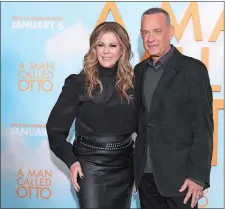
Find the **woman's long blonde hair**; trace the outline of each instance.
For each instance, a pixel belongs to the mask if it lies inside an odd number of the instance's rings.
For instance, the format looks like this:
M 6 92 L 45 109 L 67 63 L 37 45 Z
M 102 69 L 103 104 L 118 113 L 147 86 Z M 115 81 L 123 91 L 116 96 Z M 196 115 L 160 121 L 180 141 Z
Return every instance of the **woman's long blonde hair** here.
M 90 47 L 88 53 L 84 57 L 84 65 L 85 85 L 87 89 L 88 96 L 92 97 L 93 90 L 99 86 L 100 88 L 100 93 L 102 92 L 103 88 L 102 84 L 98 77 L 98 71 L 97 67 L 98 61 L 95 49 L 98 43 L 100 36 L 108 32 L 114 33 L 118 39 L 121 47 L 121 56 L 118 61 L 118 69 L 116 77 L 116 82 L 115 87 L 118 93 L 121 97 L 125 97 L 128 101 L 132 100 L 133 96 L 134 95 L 128 94 L 128 90 L 133 88 L 133 70 L 129 62 L 132 56 L 130 41 L 129 36 L 125 29 L 119 24 L 115 22 L 103 22 L 97 26 L 91 34 L 90 39 Z

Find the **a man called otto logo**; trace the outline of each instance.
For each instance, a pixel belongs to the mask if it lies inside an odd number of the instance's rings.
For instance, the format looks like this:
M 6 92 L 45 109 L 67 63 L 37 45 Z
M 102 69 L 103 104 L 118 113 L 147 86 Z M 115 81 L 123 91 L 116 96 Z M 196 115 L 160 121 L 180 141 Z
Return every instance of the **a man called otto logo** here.
M 18 89 L 21 91 L 32 91 L 43 92 L 41 91 L 47 92 L 51 91 L 53 89 L 53 85 L 52 81 L 53 75 L 54 66 L 53 63 L 43 63 L 45 62 L 39 63 L 29 63 L 26 67 L 23 62 L 19 64 L 18 73 L 19 80 L 18 83 Z
M 52 193 L 50 188 L 52 181 L 51 182 L 52 175 L 52 171 L 50 170 L 39 170 L 31 169 L 27 172 L 23 171 L 20 169 L 17 174 L 17 184 L 18 186 L 16 190 L 16 193 L 19 198 L 32 198 L 43 199 L 48 199 L 50 198 Z

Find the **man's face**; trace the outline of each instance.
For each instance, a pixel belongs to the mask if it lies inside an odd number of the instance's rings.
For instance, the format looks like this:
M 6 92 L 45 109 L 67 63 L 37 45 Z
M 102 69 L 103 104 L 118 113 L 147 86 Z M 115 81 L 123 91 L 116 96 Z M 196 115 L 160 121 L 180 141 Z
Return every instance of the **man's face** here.
M 142 17 L 141 26 L 141 35 L 143 40 L 143 44 L 146 51 L 154 58 L 158 59 L 169 49 L 170 45 L 170 41 L 174 35 L 172 26 L 167 23 L 167 19 L 165 15 L 162 13 L 158 13 L 156 14 L 145 15 Z

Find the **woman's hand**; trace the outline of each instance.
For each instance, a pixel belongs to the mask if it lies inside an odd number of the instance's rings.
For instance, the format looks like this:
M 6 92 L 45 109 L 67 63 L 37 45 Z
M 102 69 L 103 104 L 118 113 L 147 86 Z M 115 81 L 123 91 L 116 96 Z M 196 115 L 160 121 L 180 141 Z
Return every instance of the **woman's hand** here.
M 70 178 L 74 187 L 77 192 L 79 192 L 80 188 L 80 187 L 77 181 L 77 178 L 78 172 L 81 179 L 84 177 L 84 176 L 82 172 L 82 170 L 79 162 L 75 162 L 75 163 L 71 165 L 70 170 Z

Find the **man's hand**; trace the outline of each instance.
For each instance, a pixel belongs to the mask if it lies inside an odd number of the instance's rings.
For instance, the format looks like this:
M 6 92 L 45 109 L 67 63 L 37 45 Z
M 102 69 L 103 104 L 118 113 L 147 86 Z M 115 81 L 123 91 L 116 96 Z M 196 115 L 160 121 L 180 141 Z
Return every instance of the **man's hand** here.
M 188 191 L 184 200 L 184 204 L 186 204 L 190 197 L 192 196 L 191 206 L 192 208 L 196 205 L 198 201 L 203 195 L 203 187 L 197 184 L 189 179 L 186 179 L 184 183 L 180 189 L 179 191 L 182 192 L 186 190 L 188 187 Z

